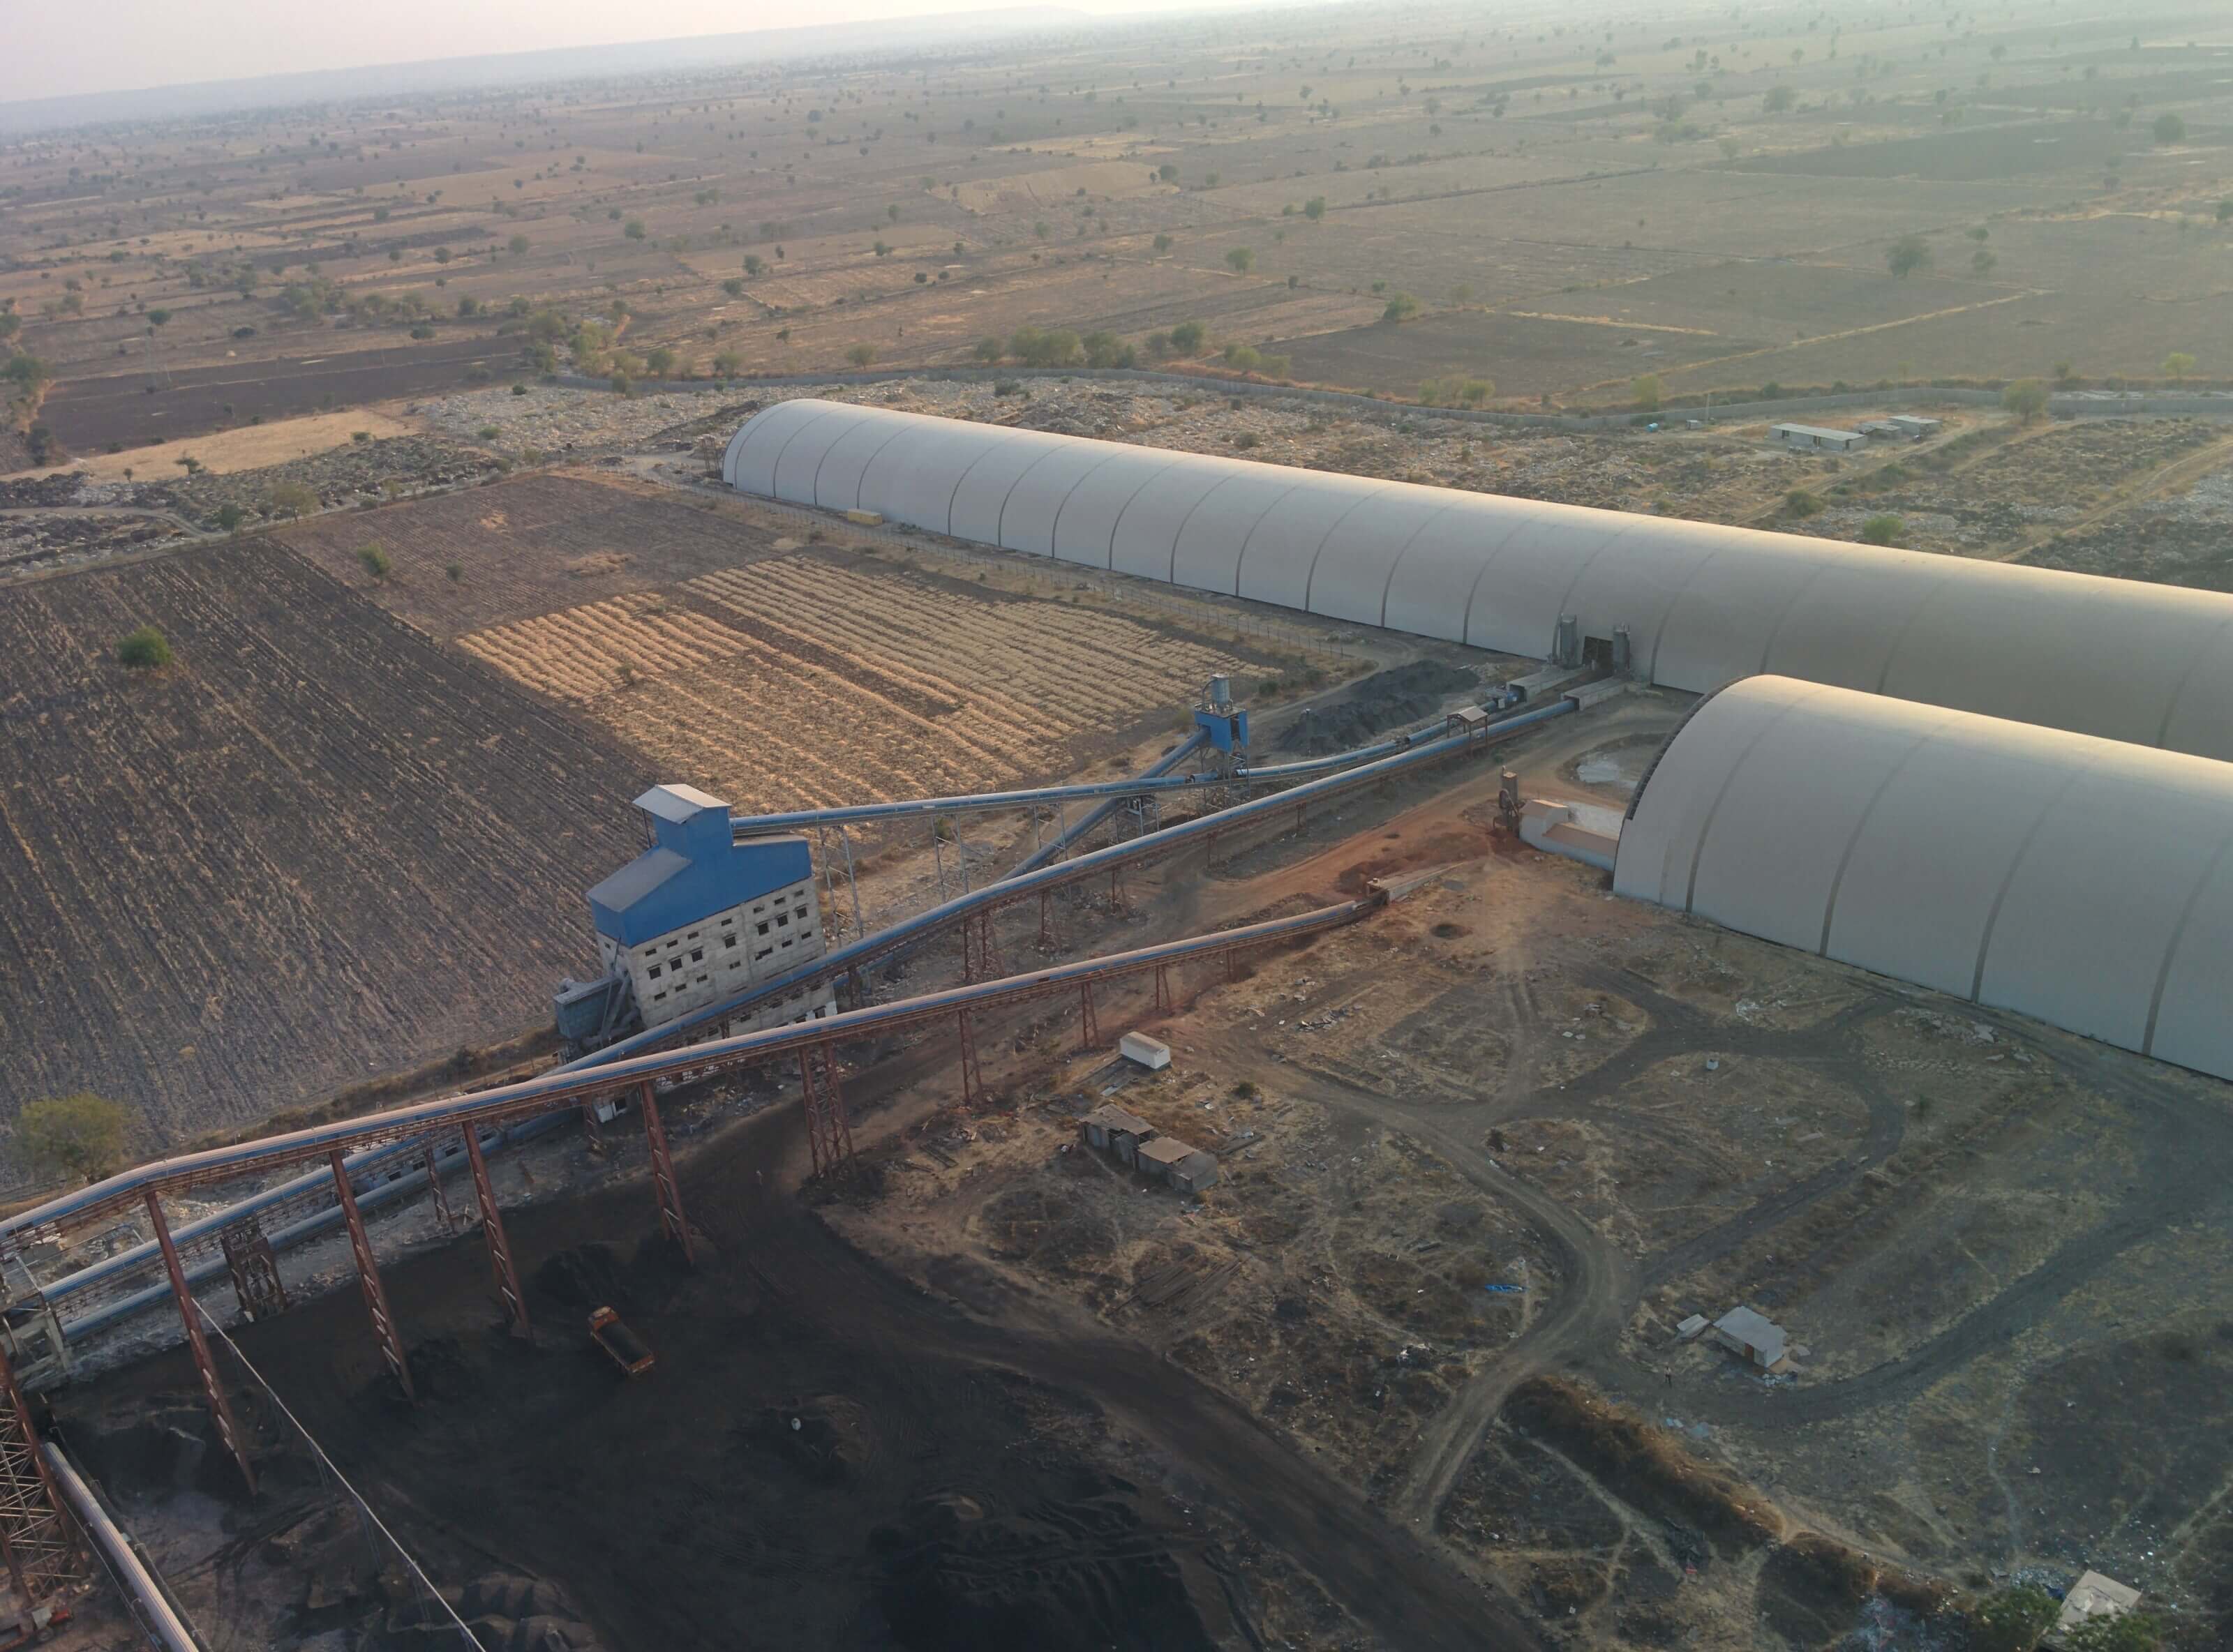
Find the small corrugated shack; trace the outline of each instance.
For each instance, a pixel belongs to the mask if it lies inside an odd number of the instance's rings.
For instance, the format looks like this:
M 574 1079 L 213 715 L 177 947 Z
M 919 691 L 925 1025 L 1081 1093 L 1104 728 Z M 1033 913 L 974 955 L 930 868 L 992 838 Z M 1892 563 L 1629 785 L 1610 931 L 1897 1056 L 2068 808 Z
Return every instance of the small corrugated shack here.
M 1080 1135 L 1087 1147 L 1111 1154 L 1126 1166 L 1136 1165 L 1142 1145 L 1156 1139 L 1156 1131 L 1146 1121 L 1115 1105 L 1104 1104 L 1094 1109 L 1080 1120 Z

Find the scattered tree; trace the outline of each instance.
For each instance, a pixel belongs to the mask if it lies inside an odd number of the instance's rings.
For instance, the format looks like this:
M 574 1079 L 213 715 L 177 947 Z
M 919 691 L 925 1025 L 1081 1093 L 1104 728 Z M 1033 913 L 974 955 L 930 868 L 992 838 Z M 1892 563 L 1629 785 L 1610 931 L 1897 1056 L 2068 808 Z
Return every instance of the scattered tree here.
M 2048 403 L 2047 386 L 2039 378 L 2025 378 L 2012 382 L 2005 387 L 2002 397 L 2004 409 L 2015 415 L 2021 423 L 2028 425 L 2046 412 Z
M 2172 145 L 2183 142 L 2188 133 L 2183 117 L 2173 112 L 2166 112 L 2156 118 L 2152 125 L 2152 133 L 2155 142 L 2159 145 Z
M 1236 247 L 1227 250 L 1225 256 L 1225 262 L 1237 274 L 1247 274 L 1252 268 L 1254 256 L 1252 248 Z
M 446 575 L 452 583 L 461 582 L 464 572 L 463 564 L 453 562 L 446 566 Z
M 238 504 L 227 503 L 219 507 L 214 514 L 214 521 L 220 530 L 229 534 L 237 530 L 245 517 L 245 511 Z
M 1780 85 L 1771 88 L 1763 97 L 1763 112 L 1769 114 L 1787 112 L 1794 107 L 1795 94 L 1791 87 Z
M 320 504 L 319 497 L 314 489 L 305 483 L 289 482 L 274 485 L 268 491 L 267 499 L 271 512 L 297 518 L 316 511 Z
M 1980 276 L 1988 276 L 1997 265 L 1997 257 L 1991 250 L 1981 247 L 1975 251 L 1971 259 L 1971 267 L 1975 274 Z
M 1783 504 L 1784 513 L 1797 519 L 1804 519 L 1819 514 L 1823 508 L 1822 502 L 1817 496 L 1804 489 L 1793 489 L 1786 495 Z
M 846 352 L 846 360 L 856 368 L 866 368 L 876 359 L 876 351 L 874 346 L 863 342 L 851 345 Z
M 2047 1590 L 2033 1584 L 2002 1589 L 1987 1597 L 1970 1610 L 1970 1643 L 1976 1652 L 2033 1652 L 2041 1636 L 2056 1622 L 2060 1605 Z
M 2114 1616 L 2090 1617 L 2060 1639 L 2063 1652 L 2158 1652 L 2161 1645 L 2161 1629 L 2156 1620 L 2145 1613 L 2126 1613 Z
M 1328 207 L 1325 198 L 1323 195 L 1313 197 L 1305 201 L 1302 209 L 1305 216 L 1313 222 L 1322 221 Z
M 1169 336 L 1172 348 L 1182 356 L 1193 356 L 1200 353 L 1206 340 L 1207 331 L 1205 324 L 1199 320 L 1189 320 L 1172 327 Z
M 1904 520 L 1896 514 L 1884 513 L 1869 517 L 1862 525 L 1859 537 L 1863 543 L 1882 546 L 1898 546 L 1904 537 L 1906 530 Z
M 647 233 L 646 226 L 642 219 L 630 218 L 623 224 L 623 234 L 628 239 L 640 241 L 645 239 Z
M 1904 278 L 1915 271 L 1930 269 L 1934 257 L 1926 241 L 1918 234 L 1909 234 L 1901 237 L 1893 243 L 1887 254 L 1888 267 L 1895 278 Z
M 1168 252 L 1173 244 L 1173 237 L 1167 233 L 1158 233 L 1155 238 L 1153 244 L 1154 250 L 1160 255 Z
M 2175 381 L 2182 381 L 2193 372 L 2196 365 L 2195 358 L 2190 354 L 2184 352 L 2173 352 L 2166 355 L 2161 365 L 2162 372 Z
M 1655 374 L 1638 376 L 1632 381 L 1631 389 L 1637 409 L 1645 412 L 1657 411 L 1663 400 L 1664 393 L 1663 381 Z
M 386 582 L 392 570 L 391 560 L 381 547 L 374 543 L 368 543 L 359 548 L 356 553 L 357 558 L 369 577 L 377 582 Z
M 119 662 L 127 669 L 136 671 L 160 670 L 173 663 L 173 654 L 164 634 L 153 626 L 142 626 L 127 634 L 118 644 L 116 653 Z
M 1417 299 L 1408 293 L 1398 291 L 1390 297 L 1383 309 L 1382 319 L 1383 322 L 1393 324 L 1401 322 L 1416 313 L 1418 307 Z
M 122 1154 L 125 1135 L 134 1115 L 125 1105 L 88 1091 L 30 1102 L 18 1115 L 15 1134 L 19 1148 L 31 1163 L 49 1174 L 73 1174 L 90 1184 L 112 1171 Z

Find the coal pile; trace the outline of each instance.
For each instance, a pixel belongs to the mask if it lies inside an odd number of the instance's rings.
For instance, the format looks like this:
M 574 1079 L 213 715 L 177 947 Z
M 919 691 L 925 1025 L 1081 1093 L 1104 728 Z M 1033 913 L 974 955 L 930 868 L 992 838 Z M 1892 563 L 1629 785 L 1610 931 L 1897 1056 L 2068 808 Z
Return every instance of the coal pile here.
M 1327 705 L 1306 708 L 1277 740 L 1278 750 L 1299 756 L 1329 755 L 1367 743 L 1376 735 L 1423 720 L 1439 711 L 1446 696 L 1479 685 L 1475 672 L 1438 661 L 1420 660 L 1375 673 Z
M 973 1494 L 948 1492 L 918 1499 L 898 1521 L 876 1529 L 870 1547 L 884 1571 L 879 1601 L 895 1642 L 910 1652 L 1037 1652 L 1048 1648 L 1090 1647 L 1116 1652 L 1209 1652 L 1214 1644 L 1190 1599 L 1176 1558 L 1140 1518 L 1122 1480 L 1086 1473 L 1074 1495 L 1003 1512 Z

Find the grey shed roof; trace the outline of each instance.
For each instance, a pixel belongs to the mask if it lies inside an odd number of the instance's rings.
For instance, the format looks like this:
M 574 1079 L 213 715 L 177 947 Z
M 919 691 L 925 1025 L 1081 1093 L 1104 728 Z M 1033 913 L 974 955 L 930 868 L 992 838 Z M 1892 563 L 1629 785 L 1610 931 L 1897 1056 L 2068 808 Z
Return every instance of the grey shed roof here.
M 1115 1105 L 1103 1104 L 1084 1115 L 1083 1122 L 1087 1124 L 1136 1135 L 1151 1135 L 1154 1128 L 1143 1119 Z
M 1139 1152 L 1143 1159 L 1167 1165 L 1176 1165 L 1193 1156 L 1199 1150 L 1175 1138 L 1159 1137 L 1142 1144 Z
M 1787 1340 L 1784 1330 L 1749 1307 L 1735 1307 L 1715 1322 L 1715 1330 L 1766 1356 L 1767 1363 L 1771 1363 L 1783 1356 Z
M 654 786 L 635 800 L 636 807 L 661 819 L 680 824 L 707 809 L 727 809 L 728 803 L 692 786 L 679 784 Z
M 589 901 L 618 910 L 625 910 L 679 875 L 689 872 L 693 863 L 682 855 L 661 847 L 647 852 L 596 885 L 589 893 Z

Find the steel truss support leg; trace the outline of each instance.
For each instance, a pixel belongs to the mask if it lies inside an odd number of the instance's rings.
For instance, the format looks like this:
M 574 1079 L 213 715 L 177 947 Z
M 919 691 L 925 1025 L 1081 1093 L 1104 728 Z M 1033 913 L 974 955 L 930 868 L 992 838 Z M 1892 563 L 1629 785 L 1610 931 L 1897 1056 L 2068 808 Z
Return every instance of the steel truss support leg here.
M 838 830 L 846 865 L 849 896 L 854 924 L 854 935 L 856 940 L 866 933 L 862 917 L 854 861 L 848 830 L 841 824 Z
M 869 992 L 860 969 L 856 966 L 848 968 L 846 979 L 853 1008 L 860 1009 L 869 1006 Z
M 221 1441 L 233 1458 L 252 1497 L 258 1483 L 245 1447 L 245 1439 L 237 1421 L 215 1367 L 201 1324 L 200 1311 L 191 1292 L 156 1190 L 151 1187 L 146 1192 L 146 1203 L 172 1289 L 184 1323 L 187 1341 Z
M 1043 888 L 1039 894 L 1039 927 L 1038 944 L 1042 951 L 1053 951 L 1058 944 L 1055 932 L 1051 890 Z
M 531 1328 L 493 1185 L 474 1126 L 468 1122 L 460 1131 L 469 1161 L 485 1244 L 496 1285 L 506 1314 L 508 1327 L 513 1336 L 531 1341 Z
M 999 979 L 1004 972 L 1005 966 L 997 934 L 995 911 L 988 907 L 975 916 L 978 930 L 978 962 L 982 979 L 990 980 Z
M 457 1232 L 455 1221 L 448 1206 L 439 1168 L 435 1140 L 430 1136 L 424 1141 L 424 1160 L 431 1200 L 444 1234 L 453 1234 Z M 589 1118 L 585 1109 L 585 1120 Z
M 639 1094 L 655 1192 L 659 1203 L 662 1229 L 680 1248 L 686 1265 L 694 1268 L 694 1247 L 680 1196 L 679 1187 L 652 1082 L 647 1080 L 641 1087 Z
M 1088 1050 L 1100 1048 L 1101 1039 L 1090 979 L 1080 981 L 1079 993 L 1081 1031 L 1081 1049 Z
M 1160 1014 L 1169 1014 L 1175 1012 L 1175 1002 L 1172 994 L 1168 965 L 1158 965 L 1155 970 L 1155 1011 Z
M 1240 979 L 1240 954 L 1238 949 L 1229 949 L 1223 953 L 1225 979 L 1227 984 L 1236 983 Z
M 853 1148 L 833 1046 L 827 1042 L 802 1048 L 798 1058 L 815 1176 L 819 1177 L 852 1164 Z
M 386 1297 L 374 1254 L 344 1165 L 343 1154 L 337 1148 L 329 1154 L 329 1165 L 347 1227 L 366 1307 L 382 1353 L 406 1400 L 415 1401 L 415 1392 L 408 1370 L 405 1352 Z
M 1110 905 L 1112 914 L 1122 914 L 1125 909 L 1123 894 L 1121 880 L 1121 868 L 1112 864 L 1110 873 Z
M 973 1033 L 973 1018 L 968 1010 L 965 1008 L 958 1012 L 964 1107 L 973 1108 L 983 1099 L 984 1087 Z
M 18 1604 L 27 1620 L 38 1600 L 59 1590 L 81 1575 L 72 1525 L 62 1513 L 29 1412 L 3 1348 L 0 1349 L 0 1546 Z

